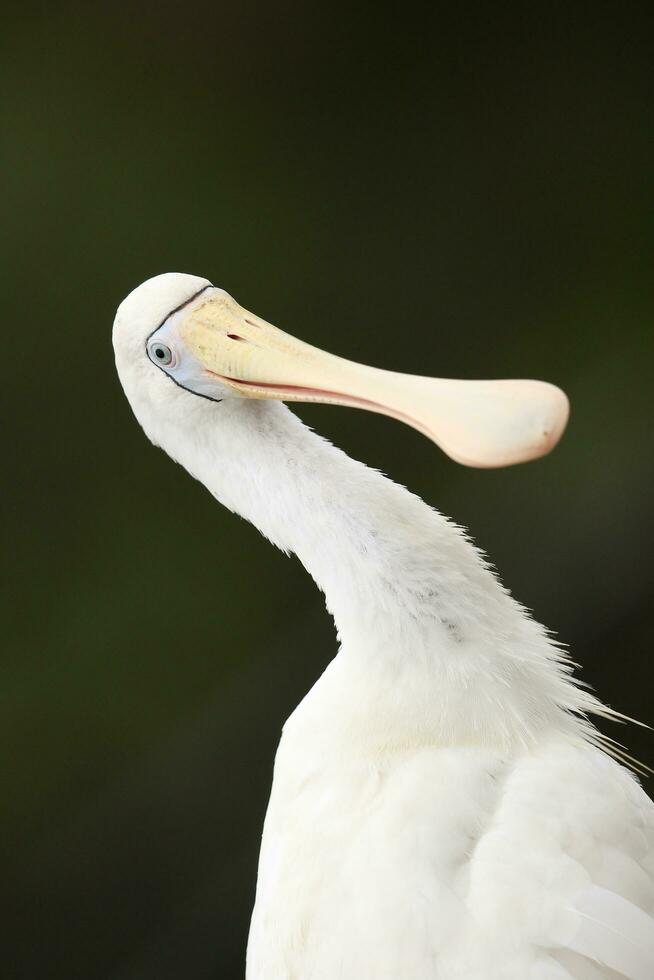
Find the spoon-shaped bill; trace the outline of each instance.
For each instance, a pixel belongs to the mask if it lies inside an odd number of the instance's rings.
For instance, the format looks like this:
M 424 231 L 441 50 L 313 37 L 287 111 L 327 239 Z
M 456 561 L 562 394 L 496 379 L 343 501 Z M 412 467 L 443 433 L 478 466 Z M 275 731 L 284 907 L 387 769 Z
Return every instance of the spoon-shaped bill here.
M 529 380 L 468 381 L 413 376 L 366 366 L 325 352 L 289 335 L 240 307 L 226 292 L 218 290 L 196 305 L 179 323 L 180 338 L 209 374 L 247 398 L 272 398 L 285 401 L 321 402 L 363 408 L 397 418 L 424 433 L 454 460 L 472 467 L 498 467 L 526 461 L 546 454 L 556 445 L 564 430 L 570 412 L 567 397 L 558 387 L 545 382 Z

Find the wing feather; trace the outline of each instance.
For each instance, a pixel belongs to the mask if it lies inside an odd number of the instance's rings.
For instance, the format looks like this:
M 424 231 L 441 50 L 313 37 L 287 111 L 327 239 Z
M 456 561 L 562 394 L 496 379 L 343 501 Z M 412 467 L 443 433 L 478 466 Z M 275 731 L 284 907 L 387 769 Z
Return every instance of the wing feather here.
M 575 911 L 579 917 L 579 929 L 568 945 L 570 949 L 614 970 L 630 980 L 654 980 L 654 919 L 638 907 L 614 892 L 598 886 L 592 886 L 586 890 L 575 904 Z

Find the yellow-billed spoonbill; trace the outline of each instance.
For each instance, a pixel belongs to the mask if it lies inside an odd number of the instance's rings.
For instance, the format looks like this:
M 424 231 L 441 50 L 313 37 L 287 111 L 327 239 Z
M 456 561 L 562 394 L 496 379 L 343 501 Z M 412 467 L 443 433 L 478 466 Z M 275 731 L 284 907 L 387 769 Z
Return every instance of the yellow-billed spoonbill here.
M 391 414 L 425 432 L 457 461 L 479 466 L 505 465 L 542 455 L 556 443 L 567 420 L 567 400 L 559 389 L 537 381 L 455 382 L 385 372 L 328 355 L 283 333 L 239 306 L 226 292 L 197 277 L 168 273 L 141 284 L 119 307 L 113 333 L 118 372 L 133 411 L 149 438 L 205 485 L 218 500 L 256 525 L 276 546 L 296 554 L 325 594 L 341 640 L 339 653 L 284 726 L 263 835 L 256 898 L 247 953 L 247 980 L 596 980 L 602 978 L 654 979 L 654 806 L 587 716 L 614 714 L 571 678 L 569 661 L 540 625 L 509 595 L 463 532 L 413 494 L 346 455 L 307 428 L 282 402 L 319 400 Z

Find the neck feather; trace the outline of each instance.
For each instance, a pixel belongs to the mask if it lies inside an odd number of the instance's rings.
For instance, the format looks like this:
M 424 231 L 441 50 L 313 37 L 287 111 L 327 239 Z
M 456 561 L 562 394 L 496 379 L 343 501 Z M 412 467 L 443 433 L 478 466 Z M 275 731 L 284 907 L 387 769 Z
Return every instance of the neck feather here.
M 414 724 L 426 727 L 429 737 L 454 738 L 531 742 L 542 730 L 563 729 L 595 739 L 594 730 L 570 712 L 604 712 L 598 701 L 571 682 L 568 661 L 544 631 L 508 593 L 462 531 L 416 496 L 342 452 L 310 430 L 281 403 L 233 399 L 214 406 L 201 405 L 190 430 L 187 417 L 181 425 L 147 433 L 204 484 L 225 506 L 249 520 L 282 551 L 295 553 L 325 595 L 342 645 L 339 659 L 387 688 L 405 687 L 401 711 L 407 713 L 406 696 L 411 696 Z M 383 706 L 385 725 L 392 714 L 394 701 Z

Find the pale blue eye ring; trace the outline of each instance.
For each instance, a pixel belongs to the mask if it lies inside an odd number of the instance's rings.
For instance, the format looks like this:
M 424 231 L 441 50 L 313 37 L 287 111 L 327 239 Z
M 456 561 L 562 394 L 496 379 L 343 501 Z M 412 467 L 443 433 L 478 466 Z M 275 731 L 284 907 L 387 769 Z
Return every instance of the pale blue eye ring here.
M 170 367 L 174 361 L 174 355 L 171 349 L 166 345 L 159 341 L 155 340 L 150 343 L 148 347 L 148 354 L 151 360 L 160 367 Z

